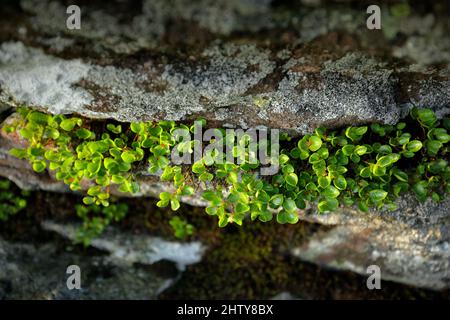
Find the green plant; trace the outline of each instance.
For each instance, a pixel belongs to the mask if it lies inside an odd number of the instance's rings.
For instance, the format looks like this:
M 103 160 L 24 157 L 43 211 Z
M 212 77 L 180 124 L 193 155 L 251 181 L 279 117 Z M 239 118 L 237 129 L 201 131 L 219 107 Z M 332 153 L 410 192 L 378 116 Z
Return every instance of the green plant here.
M 11 190 L 11 182 L 8 180 L 0 179 L 0 220 L 5 221 L 11 216 L 16 214 L 20 211 L 25 208 L 27 204 L 26 198 L 29 192 L 23 191 L 18 195 Z
M 148 161 L 150 173 L 159 175 L 162 181 L 172 182 L 174 192 L 162 192 L 157 205 L 163 207 L 170 206 L 173 211 L 179 209 L 181 197 L 193 195 L 197 189 L 207 189 L 201 195 L 207 203 L 206 214 L 217 216 L 219 226 L 223 227 L 230 223 L 241 225 L 246 218 L 268 222 L 275 216 L 278 223 L 296 223 L 299 219 L 299 212 L 315 202 L 320 213 L 336 210 L 341 205 L 356 205 L 361 211 L 368 211 L 370 207 L 395 209 L 395 198 L 411 189 L 421 201 L 429 197 L 439 202 L 450 190 L 449 184 L 450 172 L 447 158 L 450 118 L 439 121 L 431 109 L 413 109 L 409 118 L 395 125 L 373 124 L 369 126 L 349 127 L 338 130 L 331 130 L 321 127 L 297 140 L 282 134 L 280 156 L 271 155 L 270 163 L 280 165 L 280 171 L 271 177 L 262 177 L 257 174 L 261 165 L 250 146 L 270 145 L 270 141 L 253 141 L 249 134 L 239 135 L 220 129 L 216 129 L 222 138 L 212 138 L 209 143 L 221 143 L 232 148 L 233 162 L 226 159 L 225 154 L 213 149 L 205 149 L 203 156 L 188 168 L 172 164 L 169 159 L 171 151 L 192 153 L 197 141 L 180 141 L 174 130 L 183 129 L 193 134 L 196 130 L 196 125 L 177 124 L 173 121 L 141 122 L 126 124 L 107 123 L 106 130 L 98 129 L 99 125 L 76 117 L 52 116 L 28 109 L 20 108 L 20 118 L 14 123 L 3 128 L 7 133 L 17 132 L 30 143 L 27 149 L 11 149 L 11 154 L 28 160 L 35 171 L 42 172 L 47 168 L 55 173 L 56 178 L 65 182 L 73 190 L 81 190 L 82 181 L 91 184 L 83 201 L 86 205 L 109 205 L 110 188 L 115 187 L 122 192 L 135 193 L 140 190 L 133 173 L 133 168 Z
M 128 206 L 125 204 L 111 204 L 109 207 L 105 207 L 94 205 L 87 206 L 83 205 L 76 205 L 76 215 L 81 218 L 83 222 L 81 227 L 77 231 L 75 242 L 83 244 L 85 246 L 89 246 L 92 240 L 103 232 L 107 226 L 114 222 L 121 221 L 128 214 Z
M 401 18 L 408 17 L 411 13 L 411 9 L 410 5 L 406 2 L 407 3 L 400 3 L 394 4 L 390 6 L 390 11 L 392 16 L 397 18 Z
M 177 216 L 175 216 L 171 218 L 169 222 L 173 230 L 176 237 L 180 239 L 184 239 L 188 236 L 192 235 L 194 230 L 194 227 L 186 221 Z

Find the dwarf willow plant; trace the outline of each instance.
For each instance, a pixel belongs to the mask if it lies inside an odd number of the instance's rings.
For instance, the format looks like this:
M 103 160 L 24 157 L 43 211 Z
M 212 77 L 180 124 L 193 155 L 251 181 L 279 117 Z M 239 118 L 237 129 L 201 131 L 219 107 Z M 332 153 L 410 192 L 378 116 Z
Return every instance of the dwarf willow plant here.
M 150 173 L 159 175 L 162 181 L 171 181 L 174 186 L 174 192 L 162 192 L 157 206 L 163 207 L 170 206 L 173 211 L 179 209 L 181 197 L 192 195 L 198 188 L 207 189 L 201 195 L 208 203 L 205 213 L 218 217 L 218 226 L 223 227 L 232 222 L 241 225 L 245 217 L 266 222 L 272 220 L 274 215 L 279 223 L 296 223 L 299 218 L 299 209 L 305 209 L 309 203 L 317 203 L 318 212 L 331 212 L 341 205 L 357 205 L 360 210 L 368 211 L 370 207 L 396 209 L 394 198 L 411 189 L 421 201 L 429 197 L 439 202 L 449 191 L 450 172 L 447 157 L 450 121 L 449 117 L 439 121 L 431 109 L 413 109 L 408 119 L 395 125 L 373 124 L 369 126 L 349 127 L 339 130 L 327 130 L 323 126 L 295 141 L 285 135 L 280 143 L 282 147 L 279 155 L 270 157 L 271 163 L 278 164 L 281 170 L 271 177 L 260 177 L 256 170 L 262 166 L 248 147 L 253 144 L 268 144 L 268 141 L 253 141 L 250 135 L 237 136 L 218 129 L 222 133 L 224 145 L 232 147 L 234 162 L 226 161 L 225 154 L 213 149 L 203 153 L 201 158 L 188 168 L 171 164 L 169 158 L 174 147 L 179 152 L 191 152 L 197 141 L 178 142 L 174 130 L 181 128 L 193 133 L 197 128 L 171 121 L 149 122 L 134 122 L 130 124 L 108 124 L 102 128 L 97 128 L 96 124 L 77 117 L 52 116 L 21 107 L 19 119 L 3 128 L 8 133 L 17 132 L 30 143 L 26 149 L 11 149 L 11 155 L 28 160 L 36 172 L 42 172 L 48 168 L 58 179 L 63 181 L 73 190 L 81 190 L 85 182 L 90 183 L 83 201 L 87 205 L 109 206 L 110 186 L 115 184 L 119 191 L 126 193 L 135 193 L 140 190 L 132 169 L 146 162 Z
M 178 216 L 175 216 L 170 219 L 169 223 L 171 226 L 173 230 L 175 237 L 176 237 L 180 239 L 184 239 L 188 236 L 192 235 L 194 231 L 194 227 L 186 221 L 182 219 Z
M 11 182 L 8 180 L 0 179 L 0 221 L 5 221 L 11 216 L 16 214 L 20 211 L 26 207 L 27 203 L 26 197 L 28 196 L 28 192 L 22 191 L 19 195 L 11 191 Z
M 75 243 L 80 243 L 85 246 L 89 246 L 92 240 L 103 232 L 107 226 L 113 222 L 117 222 L 123 219 L 128 214 L 128 205 L 120 203 L 122 204 L 112 204 L 108 207 L 91 205 L 92 206 L 77 205 L 76 210 L 77 216 L 81 218 L 83 222 L 82 226 L 77 231 L 75 239 Z

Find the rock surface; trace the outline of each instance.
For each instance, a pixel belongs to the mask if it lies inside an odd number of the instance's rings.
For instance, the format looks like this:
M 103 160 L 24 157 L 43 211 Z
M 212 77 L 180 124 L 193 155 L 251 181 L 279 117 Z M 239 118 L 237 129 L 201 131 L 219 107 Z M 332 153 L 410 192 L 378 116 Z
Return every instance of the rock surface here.
M 58 246 L 58 241 L 53 241 L 37 244 L 7 241 L 0 238 L 0 299 L 154 299 L 164 290 L 176 281 L 187 265 L 199 262 L 205 249 L 199 242 L 181 243 L 143 235 L 131 235 L 120 232 L 113 228 L 109 228 L 108 232 L 92 241 L 92 248 L 99 249 L 89 254 L 77 252 L 71 252 L 68 247 Z M 60 224 L 50 221 L 44 221 L 41 229 L 57 233 L 64 238 L 73 239 L 77 225 L 67 224 Z M 68 290 L 66 283 L 68 276 L 66 270 L 69 265 L 79 265 L 81 272 L 81 290 Z
M 303 133 L 323 124 L 330 126 L 375 121 L 394 123 L 413 105 L 432 108 L 441 113 L 448 113 L 450 102 L 450 52 L 448 18 L 437 13 L 414 12 L 404 17 L 395 17 L 388 6 L 383 7 L 383 31 L 368 30 L 365 26 L 365 6 L 355 9 L 347 4 L 329 5 L 325 9 L 300 5 L 289 8 L 278 6 L 270 1 L 201 1 L 192 3 L 184 1 L 143 0 L 131 8 L 116 0 L 106 7 L 96 1 L 81 5 L 82 17 L 82 30 L 70 30 L 66 28 L 65 6 L 59 1 L 22 0 L 19 5 L 2 8 L 16 18 L 2 21 L 0 31 L 0 102 L 15 106 L 23 103 L 53 113 L 75 113 L 94 118 L 110 118 L 122 121 L 165 119 L 188 120 L 203 117 L 219 125 L 246 127 L 261 125 Z
M 287 130 L 293 133 L 305 133 L 320 125 L 335 126 L 373 122 L 396 123 L 412 106 L 431 107 L 442 117 L 450 112 L 450 23 L 448 19 L 449 6 L 446 1 L 435 1 L 425 9 L 417 4 L 406 16 L 395 16 L 390 5 L 382 6 L 382 31 L 372 31 L 365 28 L 367 3 L 357 4 L 327 2 L 325 8 L 315 5 L 322 1 L 303 1 L 290 9 L 274 1 L 186 1 L 142 0 L 130 8 L 120 1 L 112 1 L 106 8 L 100 1 L 82 2 L 82 30 L 67 30 L 64 1 L 23 0 L 19 3 L 2 6 L 0 14 L 0 110 L 24 104 L 52 113 L 73 113 L 92 118 L 126 121 L 149 120 L 192 120 L 203 116 L 213 125 L 245 128 L 260 125 Z M 383 212 L 363 213 L 347 208 L 330 215 L 304 214 L 303 219 L 335 227 L 316 234 L 304 245 L 292 250 L 292 254 L 302 259 L 334 268 L 350 270 L 364 275 L 368 265 L 375 264 L 381 266 L 382 278 L 436 290 L 449 289 L 450 240 L 449 231 L 450 204 L 448 197 L 444 202 L 419 204 L 409 196 L 399 199 L 399 210 L 393 213 Z M 54 247 L 10 244 L 0 240 L 0 292 L 25 280 L 33 270 L 57 270 L 46 265 L 46 259 L 55 251 Z M 10 158 L 5 151 L 15 142 L 1 137 L 0 142 L 0 175 L 10 178 L 22 188 L 64 192 L 69 190 L 46 174 L 36 175 L 24 161 Z M 156 182 L 155 176 L 139 175 L 142 195 L 155 196 L 170 186 Z M 95 244 L 102 249 L 134 261 L 119 242 L 101 242 Z M 36 296 L 41 297 L 71 295 L 61 288 L 58 280 L 51 280 L 52 285 Z M 22 252 L 27 259 L 36 258 L 41 264 L 19 265 L 10 252 Z M 110 285 L 106 291 L 116 292 L 114 281 L 91 284 L 94 288 Z M 148 294 L 151 298 L 166 279 L 155 277 L 155 288 Z M 142 285 L 150 281 L 144 277 L 137 280 L 135 290 L 147 290 Z M 203 202 L 196 196 L 183 200 L 190 204 L 202 206 Z M 69 235 L 68 230 L 48 223 L 47 228 Z M 63 254 L 60 267 L 77 257 Z M 31 281 L 31 285 L 40 287 L 40 282 Z M 127 281 L 126 273 L 118 282 Z M 93 257 L 87 264 L 97 263 Z
M 38 299 L 42 300 L 55 299 L 155 299 L 160 290 L 164 289 L 174 278 L 162 276 L 154 272 L 148 272 L 144 266 L 119 266 L 101 254 L 87 256 L 62 250 L 54 243 L 36 245 L 28 243 L 11 243 L 0 238 L 0 299 Z M 68 290 L 66 283 L 67 279 L 66 268 L 71 265 L 78 265 L 81 269 L 81 290 Z
M 442 203 L 435 203 L 430 199 L 423 203 L 418 202 L 413 195 L 409 194 L 397 199 L 398 210 L 392 212 L 386 211 L 365 213 L 346 207 L 328 215 L 313 214 L 307 217 L 308 220 L 335 227 L 329 231 L 316 233 L 306 244 L 292 250 L 292 254 L 304 260 L 339 269 L 350 270 L 367 276 L 367 266 L 376 265 L 380 267 L 383 279 L 436 290 L 450 289 L 450 200 L 448 196 Z
M 130 264 L 137 263 L 150 265 L 163 260 L 174 262 L 179 270 L 183 272 L 187 265 L 199 262 L 205 249 L 200 242 L 185 243 L 173 242 L 167 241 L 158 237 L 150 237 L 138 235 L 133 235 L 120 233 L 110 228 L 99 237 L 92 240 L 91 246 L 110 253 L 110 257 L 117 260 L 122 264 Z M 60 224 L 50 221 L 44 221 L 42 224 L 43 229 L 49 231 L 53 231 L 70 240 L 75 240 L 76 236 L 76 231 L 79 226 L 68 224 Z

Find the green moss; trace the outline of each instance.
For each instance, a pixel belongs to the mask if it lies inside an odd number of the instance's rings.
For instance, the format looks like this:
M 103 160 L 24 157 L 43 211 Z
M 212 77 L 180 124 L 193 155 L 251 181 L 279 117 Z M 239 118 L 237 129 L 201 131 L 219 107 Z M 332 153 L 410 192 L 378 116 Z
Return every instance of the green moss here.
M 177 298 L 214 299 L 237 299 L 268 298 L 278 293 L 280 289 L 284 288 L 288 285 L 290 273 L 292 266 L 279 252 L 287 251 L 289 247 L 299 243 L 300 239 L 307 235 L 311 230 L 307 224 L 299 224 L 295 226 L 282 226 L 275 223 L 266 224 L 256 223 L 244 225 L 240 228 L 231 227 L 221 232 L 215 240 L 199 265 L 189 266 L 185 277 L 175 286 L 163 294 L 161 298 Z

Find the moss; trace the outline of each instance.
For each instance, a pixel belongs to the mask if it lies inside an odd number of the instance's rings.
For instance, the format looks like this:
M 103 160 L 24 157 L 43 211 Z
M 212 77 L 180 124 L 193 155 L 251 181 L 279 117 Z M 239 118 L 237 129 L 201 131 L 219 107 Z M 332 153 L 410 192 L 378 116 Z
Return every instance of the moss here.
M 205 255 L 204 261 L 196 265 L 190 266 L 178 284 L 162 294 L 161 298 L 230 299 L 247 299 L 268 298 L 275 295 L 288 285 L 291 267 L 288 256 L 289 249 L 316 230 L 319 226 L 303 223 L 293 226 L 281 226 L 274 223 L 266 224 L 257 223 L 250 225 L 245 225 L 241 228 L 232 227 L 220 232 L 215 242 Z
M 289 253 L 289 249 L 299 244 L 310 237 L 314 232 L 331 228 L 303 222 L 296 225 L 280 226 L 275 223 L 246 225 L 241 228 L 234 227 L 223 230 L 214 241 L 215 242 L 204 256 L 204 260 L 198 264 L 190 266 L 175 285 L 160 295 L 160 299 L 269 299 L 282 292 L 289 292 L 295 297 L 307 299 L 445 299 L 449 297 L 450 291 L 434 292 L 389 282 L 382 282 L 382 290 L 367 290 L 365 284 L 366 278 L 350 272 L 328 270 L 292 257 Z

